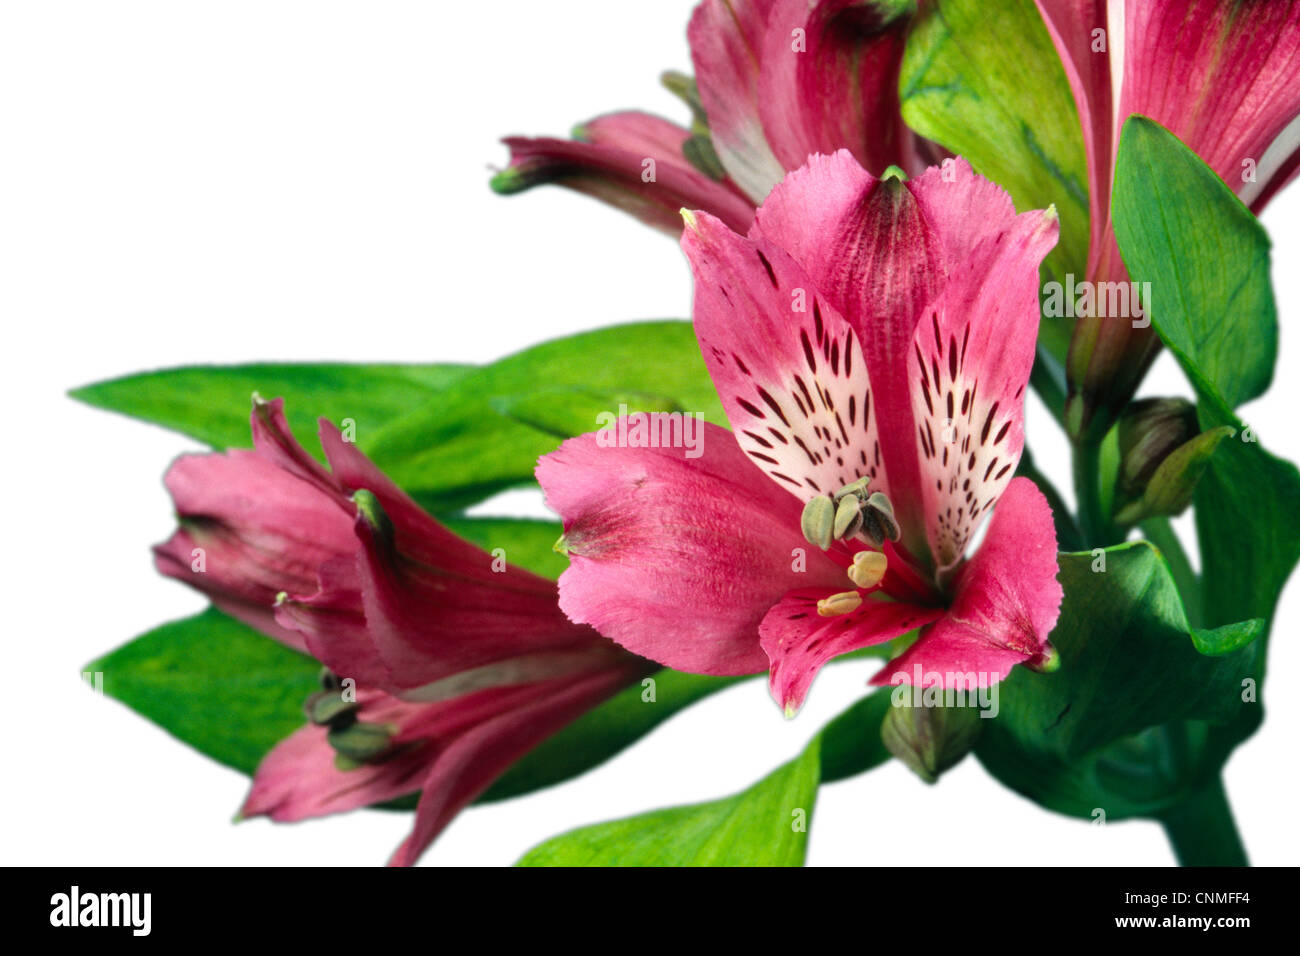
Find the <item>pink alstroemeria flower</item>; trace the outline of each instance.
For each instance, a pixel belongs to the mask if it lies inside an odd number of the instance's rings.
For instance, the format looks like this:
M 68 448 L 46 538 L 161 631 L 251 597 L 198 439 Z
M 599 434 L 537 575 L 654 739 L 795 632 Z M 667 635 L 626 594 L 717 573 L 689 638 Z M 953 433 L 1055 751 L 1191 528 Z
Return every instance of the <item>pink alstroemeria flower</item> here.
M 591 434 L 571 439 L 540 462 L 537 474 L 550 506 L 562 516 L 571 566 L 560 579 L 560 607 L 634 652 L 681 670 L 721 675 L 769 670 L 773 695 L 788 713 L 799 707 L 819 667 L 836 656 L 922 628 L 917 642 L 875 676 L 874 683 L 912 682 L 918 667 L 924 683 L 997 682 L 1017 663 L 1050 667 L 1055 655 L 1047 641 L 1061 602 L 1051 507 L 1030 480 L 1012 477 L 1023 445 L 1023 398 L 1033 360 L 1038 320 L 1038 267 L 1059 232 L 1054 212 L 1016 213 L 1006 192 L 953 159 L 913 180 L 875 179 L 846 151 L 813 158 L 770 193 L 746 237 L 705 212 L 689 214 L 682 244 L 695 273 L 694 323 L 703 354 L 734 431 L 709 426 L 697 458 L 679 448 L 615 447 Z M 800 528 L 812 501 L 863 479 L 869 484 L 860 497 L 883 495 L 897 532 L 876 543 L 862 534 L 838 534 L 825 550 L 810 545 Z M 993 517 L 976 553 L 964 560 L 966 547 L 989 512 Z
M 166 476 L 182 523 L 174 537 L 156 549 L 158 568 L 210 595 L 215 603 L 266 633 L 319 659 L 328 669 L 326 689 L 307 703 L 311 722 L 263 758 L 242 813 L 289 821 L 366 806 L 421 791 L 412 832 L 390 862 L 411 865 L 453 817 L 527 751 L 612 695 L 658 668 L 570 620 L 558 609 L 555 583 L 502 562 L 438 524 L 387 478 L 331 425 L 322 420 L 320 438 L 331 468 L 325 469 L 296 443 L 277 401 L 256 403 L 252 417 L 254 450 L 182 456 Z M 346 678 L 355 682 L 355 702 L 344 699 L 340 685 Z
M 1093 281 L 1128 282 L 1110 218 L 1110 199 L 1116 152 L 1124 120 L 1136 113 L 1160 122 L 1195 152 L 1257 213 L 1300 169 L 1300 3 L 1295 0 L 1036 0 L 1070 82 L 1082 124 L 1089 174 L 1091 234 L 1087 277 Z M 1070 380 L 1085 404 L 1079 431 L 1086 431 L 1095 408 L 1104 410 L 1096 424 L 1102 428 L 1130 398 L 1158 350 L 1159 340 L 1150 328 L 1134 327 L 1127 317 L 1081 318 L 1069 359 Z
M 908 0 L 704 0 L 694 11 L 688 30 L 701 118 L 691 130 L 655 116 L 630 110 L 593 119 L 575 130 L 576 140 L 512 137 L 504 141 L 511 151 L 511 164 L 492 181 L 498 192 L 513 193 L 552 181 L 602 199 L 675 236 L 680 231 L 679 208 L 705 209 L 737 231 L 748 230 L 755 208 L 788 171 L 801 166 L 809 154 L 847 148 L 867 168 L 880 173 L 893 164 L 914 174 L 944 154 L 937 147 L 912 133 L 901 120 L 897 88 L 906 32 L 916 5 Z

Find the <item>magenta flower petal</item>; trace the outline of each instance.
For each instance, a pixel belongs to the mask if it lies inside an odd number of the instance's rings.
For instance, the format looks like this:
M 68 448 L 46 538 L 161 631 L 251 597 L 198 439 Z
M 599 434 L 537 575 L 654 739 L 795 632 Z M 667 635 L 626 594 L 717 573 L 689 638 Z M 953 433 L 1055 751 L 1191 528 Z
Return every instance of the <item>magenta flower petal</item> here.
M 938 619 L 946 612 L 941 608 L 928 608 L 884 599 L 879 593 L 866 598 L 858 609 L 850 613 L 832 617 L 819 616 L 816 603 L 834 593 L 831 589 L 800 589 L 788 593 L 765 617 L 760 628 L 761 644 L 771 663 L 770 684 L 772 696 L 789 716 L 800 708 L 817 673 L 831 659 L 846 653 L 885 642 Z
M 389 865 L 411 866 L 454 817 L 526 752 L 629 684 L 655 669 L 627 657 L 622 666 L 566 679 L 493 690 L 460 700 L 457 707 L 472 705 L 483 711 L 482 718 L 452 738 L 441 742 L 423 780 L 412 832 L 394 853 Z
M 1010 482 L 1023 447 L 1024 394 L 1033 365 L 1038 322 L 1039 265 L 1056 241 L 1060 225 L 1054 214 L 1033 211 L 1016 216 L 1006 193 L 972 174 L 963 161 L 953 161 L 957 178 L 945 183 L 934 169 L 915 181 L 918 200 L 945 243 L 948 278 L 943 292 L 917 327 L 908 366 L 912 413 L 919 439 L 919 469 L 929 547 L 939 569 L 948 568 L 960 559 L 983 517 Z
M 688 130 L 650 114 L 630 111 L 598 117 L 579 128 L 582 140 L 512 137 L 503 140 L 512 153 L 509 167 L 493 181 L 496 190 L 513 193 L 544 183 L 557 183 L 611 204 L 674 236 L 680 231 L 680 208 L 706 208 L 738 229 L 746 229 L 753 218 L 753 203 L 728 181 L 716 181 L 691 165 L 683 153 L 683 144 L 691 134 Z
M 830 153 L 846 147 L 866 169 L 880 173 L 893 164 L 913 173 L 925 167 L 918 150 L 919 140 L 902 121 L 897 86 L 910 14 L 895 4 L 857 0 L 776 0 L 768 14 L 762 50 L 758 100 L 763 127 L 777 159 L 786 169 L 798 169 L 812 153 Z
M 756 203 L 760 202 L 787 171 L 769 144 L 760 113 L 760 69 L 765 47 L 766 21 L 775 0 L 704 0 L 694 11 L 687 31 L 700 98 L 708 117 L 711 137 L 721 162 L 737 185 Z M 801 165 L 803 155 L 793 165 Z
M 745 239 L 703 213 L 683 234 L 682 245 L 695 273 L 695 327 L 705 361 L 740 446 L 759 468 L 801 500 L 833 492 L 863 474 L 871 477 L 874 490 L 887 491 L 888 486 L 872 404 L 873 397 L 866 364 L 855 333 L 797 263 L 786 252 L 763 237 Z
M 180 520 L 180 527 L 168 541 L 155 547 L 155 564 L 162 573 L 179 579 L 208 595 L 222 609 L 294 648 L 303 648 L 302 637 L 273 623 L 272 609 L 279 593 L 308 594 L 316 589 L 316 569 L 323 563 L 357 548 L 349 517 L 327 498 L 315 493 L 312 487 L 255 452 L 234 449 L 223 454 L 185 455 L 175 461 L 164 478 Z
M 336 766 L 337 753 L 327 741 L 327 728 L 308 724 L 280 742 L 260 763 L 240 814 L 245 817 L 264 815 L 278 822 L 290 822 L 337 813 L 391 800 L 418 791 L 437 750 L 435 744 L 427 736 L 427 707 L 403 703 L 379 692 L 363 691 L 358 696 L 367 722 L 389 725 L 396 729 L 395 739 L 411 745 L 384 761 L 342 770 Z
M 986 535 L 975 555 L 961 568 L 952 605 L 946 615 L 923 630 L 919 641 L 878 673 L 872 684 L 912 683 L 918 668 L 923 675 L 939 674 L 945 686 L 953 686 L 947 675 L 975 673 L 983 686 L 1001 681 L 1015 664 L 1039 661 L 1048 651 L 1047 637 L 1055 624 L 1064 592 L 1058 581 L 1057 544 L 1050 506 L 1030 480 L 1016 477 L 1001 496 Z
M 571 565 L 560 578 L 560 607 L 575 621 L 587 623 L 633 652 L 681 670 L 712 674 L 754 673 L 766 669 L 767 661 L 757 641 L 757 628 L 767 610 L 791 588 L 844 581 L 843 565 L 804 542 L 799 529 L 800 503 L 755 467 L 725 429 L 704 425 L 701 458 L 686 458 L 687 448 L 600 447 L 595 433 L 572 439 L 542 459 L 536 472 L 550 506 L 562 516 Z
M 1114 145 L 1114 110 L 1112 100 L 1110 56 L 1093 49 L 1100 41 L 1096 31 L 1109 43 L 1108 0 L 1035 0 L 1060 59 L 1073 94 L 1082 129 L 1089 180 L 1091 245 L 1098 248 L 1108 219 Z
M 1216 0 L 1151 0 L 1126 4 L 1123 55 L 1123 86 L 1119 96 L 1117 125 L 1134 112 L 1145 115 L 1166 126 L 1207 162 L 1256 212 L 1280 184 L 1270 181 L 1280 165 L 1295 171 L 1288 159 L 1300 145 L 1294 128 L 1267 163 L 1264 156 L 1300 113 L 1300 4 L 1291 0 L 1246 4 Z M 1242 178 L 1246 161 L 1257 167 L 1253 182 Z

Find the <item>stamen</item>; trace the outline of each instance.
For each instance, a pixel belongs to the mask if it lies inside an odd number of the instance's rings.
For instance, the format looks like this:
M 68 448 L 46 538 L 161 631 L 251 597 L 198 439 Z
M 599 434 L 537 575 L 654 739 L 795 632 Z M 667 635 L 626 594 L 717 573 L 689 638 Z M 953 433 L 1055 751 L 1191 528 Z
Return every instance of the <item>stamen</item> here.
M 340 730 L 331 730 L 327 736 L 328 743 L 337 753 L 350 760 L 363 763 L 374 760 L 386 754 L 390 748 L 394 730 L 391 726 L 358 722 Z
M 866 589 L 874 587 L 882 580 L 888 566 L 887 556 L 883 552 L 868 550 L 863 550 L 856 553 L 852 564 L 847 570 L 848 577 L 858 587 Z
M 819 495 L 806 504 L 801 516 L 801 530 L 806 540 L 822 550 L 827 550 L 833 541 L 836 513 L 835 505 L 829 496 Z
M 818 601 L 817 610 L 819 615 L 825 617 L 831 617 L 853 612 L 861 606 L 862 598 L 858 591 L 849 591 L 836 594 Z
M 854 536 L 862 526 L 861 504 L 856 497 L 850 495 L 840 499 L 836 507 L 834 519 L 833 534 L 836 540 Z
M 901 532 L 890 501 L 887 496 L 880 492 L 875 492 L 868 497 L 863 506 L 863 531 L 877 547 L 882 546 L 885 539 L 896 541 L 900 539 Z

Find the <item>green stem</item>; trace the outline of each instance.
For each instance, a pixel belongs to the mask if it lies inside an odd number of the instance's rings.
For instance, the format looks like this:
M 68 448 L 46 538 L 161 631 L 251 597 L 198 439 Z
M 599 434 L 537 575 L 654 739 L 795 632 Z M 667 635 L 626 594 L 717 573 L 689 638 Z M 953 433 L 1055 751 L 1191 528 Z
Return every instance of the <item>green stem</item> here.
M 1104 547 L 1116 543 L 1117 531 L 1106 516 L 1101 503 L 1100 472 L 1100 443 L 1084 440 L 1075 444 L 1073 450 L 1073 477 L 1078 509 L 1078 524 L 1087 548 Z
M 1247 856 L 1234 820 L 1221 779 L 1216 777 L 1192 793 L 1182 802 L 1164 814 L 1161 820 L 1180 866 L 1249 866 Z
M 1066 395 L 1064 376 L 1059 369 L 1059 365 L 1040 345 L 1032 368 L 1030 384 L 1059 425 L 1064 426 Z

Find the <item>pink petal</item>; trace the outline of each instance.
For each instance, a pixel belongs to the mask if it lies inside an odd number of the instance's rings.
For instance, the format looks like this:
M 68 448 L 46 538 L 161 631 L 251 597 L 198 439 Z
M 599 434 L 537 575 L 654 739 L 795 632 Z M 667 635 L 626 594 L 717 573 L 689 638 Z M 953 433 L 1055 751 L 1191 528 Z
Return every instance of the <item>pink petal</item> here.
M 758 626 L 771 606 L 793 587 L 837 584 L 844 579 L 843 564 L 805 542 L 800 531 L 801 505 L 750 463 L 729 431 L 703 424 L 700 458 L 690 458 L 686 448 L 601 447 L 597 433 L 573 438 L 542 459 L 536 472 L 551 508 L 562 516 L 571 565 L 560 578 L 560 606 L 573 620 L 587 623 L 633 652 L 684 671 L 714 674 L 753 673 L 766 669 L 766 657 L 759 646 Z M 798 572 L 799 555 L 804 555 L 806 570 Z
M 766 239 L 746 240 L 712 217 L 700 213 L 681 241 L 695 275 L 694 323 L 705 361 L 741 448 L 767 475 L 802 500 L 832 492 L 861 476 L 870 476 L 873 490 L 888 490 L 872 407 L 872 392 L 857 336 L 830 303 L 823 300 L 813 282 L 785 252 Z
M 865 354 L 883 459 L 894 496 L 893 502 L 910 550 L 924 549 L 918 530 L 924 527 L 920 503 L 908 490 L 919 488 L 908 387 L 908 361 L 915 329 L 923 310 L 942 288 L 942 249 L 939 238 L 924 216 L 907 183 L 874 179 L 845 149 L 830 156 L 814 156 L 777 186 L 758 212 L 749 238 L 765 238 L 783 248 L 803 267 L 822 294 L 853 328 Z
M 387 667 L 377 651 L 366 623 L 361 581 L 357 568 L 357 558 L 354 554 L 325 563 L 319 568 L 317 590 L 312 593 L 279 601 L 275 609 L 275 620 L 280 627 L 296 634 L 309 653 L 341 678 L 353 678 L 361 687 L 392 688 L 396 686 Z
M 696 9 L 687 28 L 699 94 L 706 113 L 714 146 L 725 169 L 736 183 L 755 203 L 761 202 L 786 171 L 769 146 L 760 116 L 759 76 L 767 16 L 774 0 L 704 0 Z
M 833 589 L 805 588 L 789 592 L 765 617 L 761 625 L 762 645 L 771 663 L 770 688 L 773 697 L 789 716 L 800 708 L 815 677 L 822 666 L 835 657 L 865 647 L 885 642 L 942 617 L 944 610 L 885 600 L 881 596 L 867 597 L 856 611 L 833 617 L 819 617 L 816 602 L 835 593 Z
M 457 703 L 461 706 L 486 700 L 494 712 L 441 746 L 423 781 L 413 831 L 392 856 L 390 865 L 411 866 L 456 815 L 489 786 L 522 755 L 613 694 L 653 670 L 633 661 L 622 666 L 573 679 L 546 682 L 485 692 Z
M 1247 4 L 1228 3 L 1221 0 L 1147 0 L 1125 4 L 1124 81 L 1118 104 L 1117 123 L 1133 113 L 1145 114 L 1171 130 L 1256 209 L 1275 189 L 1263 168 L 1253 184 L 1243 181 L 1243 163 L 1249 159 L 1259 166 L 1270 147 L 1300 113 L 1300 4 L 1292 0 Z M 1285 177 L 1294 174 L 1294 159 L 1281 161 Z M 1285 151 L 1288 157 L 1296 151 L 1294 142 Z
M 1023 446 L 1023 403 L 1034 359 L 1039 318 L 1039 265 L 1055 243 L 1059 229 L 1055 215 L 1036 211 L 1016 216 L 1008 197 L 999 187 L 974 175 L 962 159 L 946 167 L 952 181 L 945 181 L 937 167 L 914 181 L 918 201 L 942 238 L 948 258 L 946 287 L 917 327 L 909 362 L 911 404 L 928 540 L 937 568 L 948 568 L 961 558 L 967 543 L 1012 476 Z
M 1089 177 L 1091 248 L 1098 249 L 1109 215 L 1109 199 L 1115 146 L 1114 115 L 1112 99 L 1112 55 L 1122 63 L 1122 50 L 1113 50 L 1112 45 L 1124 46 L 1123 29 L 1116 33 L 1109 30 L 1107 0 L 1035 0 L 1061 61 L 1075 101 L 1082 129 Z M 1106 52 L 1093 51 L 1095 30 L 1105 31 Z
M 1037 660 L 1048 650 L 1048 636 L 1056 623 L 1063 592 L 1058 580 L 1057 546 L 1050 505 L 1030 480 L 1018 477 L 1010 483 L 994 511 L 992 522 L 978 551 L 959 571 L 954 602 L 946 616 L 926 628 L 913 646 L 873 677 L 872 684 L 913 683 L 917 672 L 923 674 L 923 683 L 940 682 L 946 687 L 955 685 L 954 675 L 975 675 L 977 685 L 988 685 L 1004 679 L 1015 664 Z
M 768 15 L 762 49 L 758 101 L 762 125 L 777 161 L 787 169 L 798 169 L 812 153 L 830 153 L 846 147 L 866 169 L 881 174 L 889 165 L 898 165 L 913 173 L 923 168 L 914 136 L 902 121 L 898 97 L 899 72 L 909 18 L 905 12 L 887 10 L 888 4 L 863 3 L 859 0 L 776 0 Z M 803 49 L 796 52 L 796 37 L 802 40 Z
M 335 766 L 336 752 L 327 741 L 327 728 L 308 724 L 285 739 L 264 758 L 255 773 L 252 788 L 241 811 L 242 816 L 266 815 L 278 822 L 291 822 L 350 810 L 394 799 L 418 790 L 438 749 L 430 740 L 423 740 L 387 760 L 342 771 Z M 383 695 L 370 693 L 360 696 L 368 722 L 391 723 L 405 730 L 424 719 L 427 706 L 405 704 Z
M 511 151 L 510 167 L 493 181 L 496 189 L 513 193 L 544 183 L 558 183 L 613 205 L 674 236 L 680 232 L 680 208 L 704 208 L 740 229 L 747 229 L 753 215 L 753 203 L 728 182 L 717 182 L 692 166 L 682 153 L 682 144 L 690 135 L 688 130 L 648 113 L 628 112 L 599 117 L 580 128 L 585 141 L 514 137 L 503 140 Z M 649 182 L 647 160 L 654 160 L 653 179 Z
M 154 548 L 156 564 L 160 572 L 181 580 L 211 597 L 220 607 L 282 642 L 301 648 L 301 638 L 275 624 L 272 612 L 278 593 L 307 594 L 316 591 L 316 570 L 321 563 L 357 549 L 349 518 L 330 497 L 255 451 L 234 450 L 221 454 L 185 455 L 175 461 L 164 478 L 182 525 L 170 540 Z

